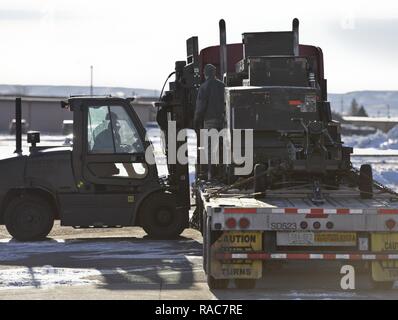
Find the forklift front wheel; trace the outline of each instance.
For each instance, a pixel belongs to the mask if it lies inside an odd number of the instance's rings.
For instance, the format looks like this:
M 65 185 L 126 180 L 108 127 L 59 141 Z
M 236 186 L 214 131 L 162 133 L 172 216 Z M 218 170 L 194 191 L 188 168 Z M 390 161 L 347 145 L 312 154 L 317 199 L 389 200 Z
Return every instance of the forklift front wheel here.
M 45 239 L 52 229 L 54 222 L 54 215 L 51 207 L 48 202 L 38 197 L 27 195 L 15 198 L 9 203 L 9 204 L 5 212 L 4 218 L 6 227 L 11 236 L 20 241 L 36 241 Z
M 157 193 L 150 196 L 144 202 L 140 210 L 141 225 L 149 237 L 156 239 L 175 239 L 181 234 L 185 227 L 187 218 L 184 215 L 184 211 L 176 209 L 176 202 L 175 197 L 170 194 L 162 193 Z

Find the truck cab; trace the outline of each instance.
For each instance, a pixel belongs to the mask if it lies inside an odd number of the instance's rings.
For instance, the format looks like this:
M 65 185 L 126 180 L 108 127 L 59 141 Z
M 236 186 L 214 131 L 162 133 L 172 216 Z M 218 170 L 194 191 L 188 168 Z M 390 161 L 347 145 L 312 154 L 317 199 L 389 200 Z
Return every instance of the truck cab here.
M 0 161 L 0 172 L 19 172 L 18 179 L 10 178 L 3 181 L 0 191 L 2 207 L 0 222 L 5 224 L 10 234 L 19 240 L 36 240 L 47 236 L 52 227 L 54 219 L 59 219 L 62 226 L 71 226 L 77 228 L 96 228 L 134 226 L 142 226 L 150 236 L 157 238 L 168 238 L 178 236 L 188 224 L 188 208 L 176 208 L 176 193 L 166 179 L 160 180 L 155 162 L 146 160 L 146 154 L 153 160 L 153 146 L 146 139 L 146 132 L 130 103 L 132 100 L 113 97 L 73 97 L 61 103 L 66 112 L 73 112 L 73 145 L 68 147 L 42 147 L 38 145 L 39 135 L 31 133 L 28 138 L 32 144 L 29 155 L 24 155 Z

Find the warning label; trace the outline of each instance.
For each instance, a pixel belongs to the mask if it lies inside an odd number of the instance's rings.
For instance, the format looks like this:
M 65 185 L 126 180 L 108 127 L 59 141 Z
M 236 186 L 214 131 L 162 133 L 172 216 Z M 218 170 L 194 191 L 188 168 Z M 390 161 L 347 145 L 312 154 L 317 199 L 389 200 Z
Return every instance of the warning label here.
M 213 257 L 211 265 L 211 272 L 214 277 L 220 279 L 227 279 L 231 278 L 244 279 L 257 279 L 262 277 L 262 261 L 253 261 L 245 260 L 229 262 L 230 261 L 221 261 L 214 258 L 215 253 L 220 252 L 258 252 L 262 250 L 262 232 L 226 232 L 212 245 L 211 256 Z
M 389 281 L 398 280 L 398 261 L 379 261 L 372 263 L 372 276 L 375 281 Z M 373 233 L 372 236 L 372 251 L 379 252 L 396 252 L 398 249 L 398 233 Z

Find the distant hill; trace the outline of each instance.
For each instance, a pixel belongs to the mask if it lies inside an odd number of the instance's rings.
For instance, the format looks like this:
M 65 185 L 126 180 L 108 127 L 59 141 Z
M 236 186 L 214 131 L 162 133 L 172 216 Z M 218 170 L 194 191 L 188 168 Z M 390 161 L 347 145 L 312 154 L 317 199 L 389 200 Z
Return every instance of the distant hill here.
M 398 117 L 398 91 L 357 91 L 355 92 L 351 92 L 344 94 L 329 94 L 329 100 L 331 103 L 332 110 L 336 112 L 341 113 L 342 109 L 341 104 L 343 98 L 343 112 L 346 113 L 349 111 L 352 99 L 355 98 L 359 105 L 364 105 L 366 110 L 369 115 L 374 117 L 381 116 L 385 117 L 388 113 L 388 109 L 387 105 L 390 105 L 390 117 Z
M 352 99 L 355 98 L 360 105 L 363 104 L 369 116 L 387 116 L 388 109 L 386 105 L 390 105 L 390 115 L 393 117 L 398 117 L 398 91 L 357 91 L 344 94 L 336 94 L 330 93 L 329 98 L 333 112 L 342 113 L 341 102 L 343 98 L 343 112 L 348 113 Z M 90 88 L 87 86 L 60 86 L 38 85 L 0 85 L 0 96 L 19 96 L 54 97 L 68 97 L 72 95 L 86 95 L 90 93 Z M 145 97 L 156 97 L 161 93 L 157 90 L 120 87 L 94 87 L 94 95 L 108 95 L 124 97 L 138 96 Z
M 23 96 L 46 97 L 68 97 L 72 95 L 86 95 L 90 94 L 90 87 L 86 86 L 58 86 L 36 85 L 0 85 L 0 96 Z M 149 97 L 157 96 L 161 93 L 158 90 L 117 87 L 94 87 L 93 90 L 94 95 L 108 95 L 124 97 L 130 97 L 134 96 Z

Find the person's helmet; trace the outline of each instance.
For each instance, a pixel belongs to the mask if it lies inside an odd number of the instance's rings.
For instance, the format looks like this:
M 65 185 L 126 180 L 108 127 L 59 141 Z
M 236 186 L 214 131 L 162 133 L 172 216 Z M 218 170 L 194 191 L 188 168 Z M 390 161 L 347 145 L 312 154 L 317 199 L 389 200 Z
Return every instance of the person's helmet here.
M 216 77 L 216 68 L 215 66 L 211 64 L 206 64 L 204 68 L 204 75 L 206 79 L 211 79 Z

